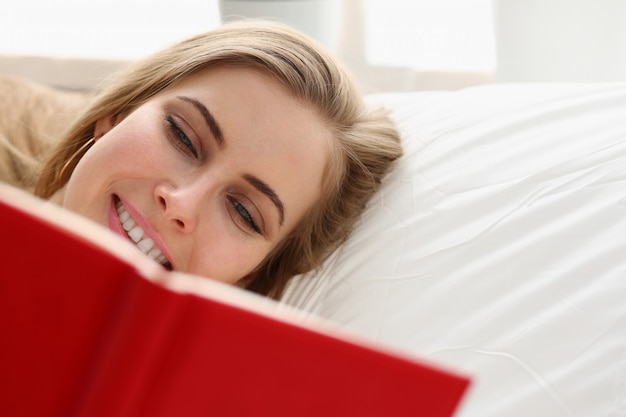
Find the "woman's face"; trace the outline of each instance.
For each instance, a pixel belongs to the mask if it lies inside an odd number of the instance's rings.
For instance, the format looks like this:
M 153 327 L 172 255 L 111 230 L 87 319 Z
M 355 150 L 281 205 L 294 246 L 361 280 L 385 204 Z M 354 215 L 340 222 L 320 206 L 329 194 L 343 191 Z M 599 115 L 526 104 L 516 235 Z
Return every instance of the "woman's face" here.
M 96 125 L 96 142 L 77 165 L 64 191 L 62 204 L 69 209 L 87 217 L 134 241 L 141 250 L 167 267 L 230 283 L 249 276 L 265 257 L 294 227 L 321 194 L 322 177 L 329 155 L 330 133 L 318 115 L 294 97 L 278 82 L 253 69 L 217 67 L 195 73 L 151 99 L 124 117 L 102 119 Z

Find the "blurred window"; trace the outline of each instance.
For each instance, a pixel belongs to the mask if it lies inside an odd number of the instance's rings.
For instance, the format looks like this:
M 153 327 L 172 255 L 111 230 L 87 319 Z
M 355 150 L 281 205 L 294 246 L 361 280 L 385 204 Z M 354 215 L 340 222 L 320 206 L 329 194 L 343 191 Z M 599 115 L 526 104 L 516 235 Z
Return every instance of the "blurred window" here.
M 131 59 L 143 56 L 183 38 L 218 26 L 220 22 L 217 0 L 198 1 L 194 0 L 152 0 L 148 2 L 141 0 L 15 0 L 4 3 L 0 18 L 0 54 L 41 55 L 94 58 Z
M 365 0 L 366 58 L 370 65 L 400 67 L 407 67 L 423 70 L 478 71 L 493 72 L 496 64 L 492 17 L 492 0 Z

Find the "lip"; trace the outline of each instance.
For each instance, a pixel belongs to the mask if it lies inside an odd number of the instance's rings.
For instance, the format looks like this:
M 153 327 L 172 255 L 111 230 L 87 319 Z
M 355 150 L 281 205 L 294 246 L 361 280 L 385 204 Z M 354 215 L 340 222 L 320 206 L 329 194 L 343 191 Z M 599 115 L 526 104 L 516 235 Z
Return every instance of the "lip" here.
M 142 228 L 145 234 L 154 241 L 154 243 L 161 251 L 163 255 L 170 263 L 173 267 L 173 263 L 171 254 L 162 240 L 155 231 L 142 214 L 129 203 L 118 195 L 112 195 L 109 213 L 109 228 L 115 233 L 129 240 L 130 240 L 126 232 L 123 228 L 118 217 L 116 207 L 116 203 L 115 198 L 119 199 L 126 210 L 130 215 L 138 226 Z

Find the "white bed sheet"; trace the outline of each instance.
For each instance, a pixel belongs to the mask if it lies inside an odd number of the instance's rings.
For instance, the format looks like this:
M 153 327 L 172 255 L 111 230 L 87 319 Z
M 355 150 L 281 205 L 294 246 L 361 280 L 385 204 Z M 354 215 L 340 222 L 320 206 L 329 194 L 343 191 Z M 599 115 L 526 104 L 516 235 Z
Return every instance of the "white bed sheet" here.
M 452 92 L 384 94 L 368 98 L 389 107 L 402 132 L 406 154 L 371 204 L 351 239 L 324 267 L 316 277 L 300 276 L 288 287 L 284 302 L 328 319 L 382 342 L 472 376 L 473 384 L 457 415 L 461 417 L 626 416 L 626 84 L 538 84 L 534 85 L 491 85 Z

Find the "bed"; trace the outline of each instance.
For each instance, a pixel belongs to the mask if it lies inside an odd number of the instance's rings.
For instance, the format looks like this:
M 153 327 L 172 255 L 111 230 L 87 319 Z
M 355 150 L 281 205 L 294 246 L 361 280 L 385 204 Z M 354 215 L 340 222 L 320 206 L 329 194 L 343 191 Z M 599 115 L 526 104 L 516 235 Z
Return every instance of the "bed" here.
M 406 154 L 370 205 L 347 244 L 316 273 L 298 277 L 290 285 L 282 302 L 321 317 L 383 343 L 471 375 L 473 383 L 456 416 L 461 417 L 624 416 L 626 412 L 626 84 L 550 84 L 494 84 L 454 91 L 379 94 L 367 97 L 370 104 L 387 106 L 400 127 Z
M 401 131 L 405 154 L 373 200 L 348 242 L 315 273 L 295 277 L 281 302 L 399 350 L 471 376 L 473 383 L 456 416 L 461 417 L 553 417 L 624 416 L 626 407 L 626 84 L 548 84 L 494 84 L 451 91 L 376 94 L 366 97 L 371 106 L 387 106 Z

